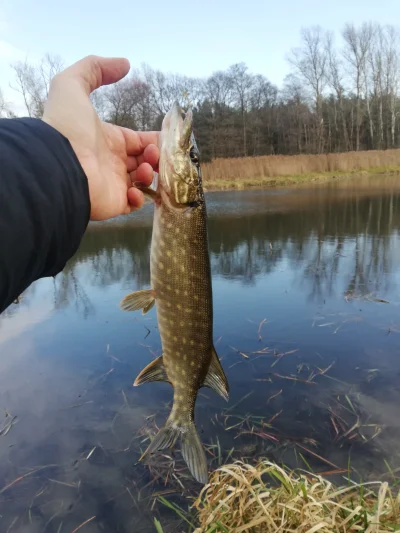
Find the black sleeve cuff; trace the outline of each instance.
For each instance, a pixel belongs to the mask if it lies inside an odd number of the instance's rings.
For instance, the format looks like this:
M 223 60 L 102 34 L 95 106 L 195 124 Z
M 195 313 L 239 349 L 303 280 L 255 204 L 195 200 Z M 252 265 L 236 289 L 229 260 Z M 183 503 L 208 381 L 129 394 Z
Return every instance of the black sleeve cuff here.
M 39 119 L 0 119 L 0 312 L 12 302 L 32 282 L 42 277 L 55 275 L 63 269 L 67 260 L 76 252 L 89 221 L 90 213 L 90 202 L 87 178 L 68 140 L 56 130 Z

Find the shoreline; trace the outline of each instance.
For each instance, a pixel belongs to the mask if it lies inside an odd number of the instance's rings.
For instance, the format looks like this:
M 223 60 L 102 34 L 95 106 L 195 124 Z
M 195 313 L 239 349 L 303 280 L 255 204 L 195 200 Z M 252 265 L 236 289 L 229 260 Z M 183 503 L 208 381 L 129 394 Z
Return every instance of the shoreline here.
M 235 191 L 255 189 L 282 188 L 293 188 L 309 184 L 323 184 L 336 181 L 363 177 L 386 176 L 393 176 L 400 175 L 400 166 L 390 166 L 388 167 L 378 167 L 365 170 L 323 172 L 297 175 L 285 175 L 269 177 L 249 178 L 235 178 L 223 180 L 207 179 L 203 180 L 203 187 L 205 192 L 222 191 Z
M 273 178 L 274 183 L 243 186 L 243 179 L 239 183 L 229 187 L 204 187 L 208 206 L 207 210 L 209 218 L 232 216 L 237 216 L 236 206 L 231 212 L 228 208 L 214 210 L 208 202 L 213 193 L 246 192 L 250 191 L 271 194 L 268 200 L 268 213 L 300 209 L 311 208 L 316 204 L 316 198 L 321 198 L 320 193 L 331 184 L 335 184 L 335 193 L 330 196 L 331 201 L 340 201 L 350 193 L 355 193 L 360 197 L 388 194 L 394 191 L 400 192 L 400 168 L 396 169 L 391 168 L 373 172 L 362 171 L 351 173 L 328 173 L 316 175 L 304 175 L 304 179 L 294 181 L 290 184 L 289 177 Z M 93 231 L 128 227 L 145 228 L 151 227 L 153 222 L 153 210 L 151 202 L 146 202 L 142 209 L 133 212 L 129 215 L 124 215 L 104 221 L 89 221 L 88 230 Z M 247 208 L 254 214 L 266 211 L 263 202 L 255 204 L 260 207 L 256 210 L 253 203 Z M 271 191 L 284 191 L 288 194 L 276 196 Z M 219 207 L 223 201 L 223 195 L 216 200 Z M 300 196 L 296 193 L 301 191 L 308 194 Z

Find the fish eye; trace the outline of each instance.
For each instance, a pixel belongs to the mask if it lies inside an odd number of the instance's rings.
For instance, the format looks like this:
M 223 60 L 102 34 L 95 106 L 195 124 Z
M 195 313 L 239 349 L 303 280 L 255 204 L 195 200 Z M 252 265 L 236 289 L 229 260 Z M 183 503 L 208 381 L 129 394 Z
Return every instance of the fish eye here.
M 199 166 L 199 160 L 198 153 L 195 151 L 194 146 L 191 146 L 189 153 L 191 161 L 197 166 Z

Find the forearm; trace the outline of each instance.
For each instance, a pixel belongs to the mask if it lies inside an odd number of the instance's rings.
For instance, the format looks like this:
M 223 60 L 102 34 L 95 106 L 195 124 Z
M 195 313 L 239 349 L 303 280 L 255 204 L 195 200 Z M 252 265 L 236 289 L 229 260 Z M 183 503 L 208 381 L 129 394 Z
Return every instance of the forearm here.
M 1 119 L 0 124 L 0 312 L 4 310 L 14 299 L 34 281 L 42 277 L 53 276 L 61 271 L 67 261 L 76 251 L 89 221 L 90 211 L 90 203 L 87 179 L 67 139 L 54 129 L 38 119 Z

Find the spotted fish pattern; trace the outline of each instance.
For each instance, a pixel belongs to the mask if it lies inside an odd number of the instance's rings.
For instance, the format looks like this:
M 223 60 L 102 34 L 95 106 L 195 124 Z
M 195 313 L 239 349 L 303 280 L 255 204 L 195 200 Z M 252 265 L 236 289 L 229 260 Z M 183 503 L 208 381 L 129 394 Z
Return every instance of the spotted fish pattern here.
M 130 311 L 140 309 L 145 313 L 155 304 L 162 345 L 162 355 L 150 363 L 135 380 L 135 386 L 150 381 L 168 381 L 173 387 L 174 393 L 172 410 L 164 426 L 155 437 L 141 459 L 152 453 L 173 446 L 179 439 L 182 454 L 194 478 L 205 484 L 208 479 L 207 461 L 194 422 L 194 409 L 198 391 L 203 386 L 208 386 L 227 400 L 229 391 L 227 380 L 213 345 L 213 317 L 211 273 L 208 248 L 206 204 L 202 187 L 198 155 L 193 135 L 191 133 L 186 148 L 186 153 L 196 171 L 193 175 L 196 185 L 196 199 L 177 204 L 176 198 L 165 190 L 162 178 L 157 194 L 152 194 L 155 204 L 151 251 L 151 288 L 128 295 L 121 303 L 122 309 Z M 181 191 L 182 182 L 174 189 Z

